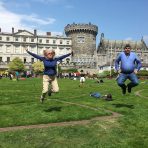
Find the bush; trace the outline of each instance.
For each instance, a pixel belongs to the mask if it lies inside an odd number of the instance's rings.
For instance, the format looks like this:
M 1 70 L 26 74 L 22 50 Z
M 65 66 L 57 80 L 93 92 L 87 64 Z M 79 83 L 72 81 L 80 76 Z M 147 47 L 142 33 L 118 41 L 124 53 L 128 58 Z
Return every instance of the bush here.
M 139 71 L 137 75 L 140 76 L 148 76 L 148 71 L 144 70 L 140 70 L 142 71 Z

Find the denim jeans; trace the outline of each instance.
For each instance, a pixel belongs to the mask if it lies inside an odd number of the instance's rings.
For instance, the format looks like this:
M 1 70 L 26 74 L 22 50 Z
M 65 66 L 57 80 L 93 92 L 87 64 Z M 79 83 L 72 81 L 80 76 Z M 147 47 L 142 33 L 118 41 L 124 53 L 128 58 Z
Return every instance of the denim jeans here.
M 125 86 L 124 82 L 128 79 L 131 81 L 127 86 L 132 88 L 133 87 L 138 85 L 139 83 L 138 79 L 135 73 L 126 74 L 124 73 L 120 73 L 119 78 L 118 76 L 117 82 L 120 87 L 125 87 Z

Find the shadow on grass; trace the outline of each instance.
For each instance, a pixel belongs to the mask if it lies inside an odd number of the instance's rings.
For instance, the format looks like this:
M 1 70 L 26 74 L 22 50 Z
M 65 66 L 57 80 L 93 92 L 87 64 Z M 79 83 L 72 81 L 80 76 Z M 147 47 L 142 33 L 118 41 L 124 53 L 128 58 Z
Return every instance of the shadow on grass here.
M 49 108 L 43 111 L 48 112 L 59 111 L 57 112 L 61 111 L 62 107 L 51 107 Z
M 125 107 L 132 109 L 134 109 L 134 105 L 126 104 L 111 104 L 118 108 Z

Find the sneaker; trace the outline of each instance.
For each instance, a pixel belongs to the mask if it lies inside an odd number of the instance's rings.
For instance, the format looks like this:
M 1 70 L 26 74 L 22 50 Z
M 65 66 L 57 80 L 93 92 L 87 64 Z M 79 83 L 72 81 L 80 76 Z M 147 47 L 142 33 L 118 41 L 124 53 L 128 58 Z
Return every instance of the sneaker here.
M 126 94 L 126 86 L 124 87 L 122 87 L 122 93 L 125 94 Z
M 128 93 L 131 93 L 131 88 L 132 87 L 128 86 Z
M 41 95 L 40 100 L 41 103 L 43 103 L 44 99 L 44 97 L 45 96 Z
M 52 93 L 50 89 L 48 92 L 48 96 L 51 96 L 51 92 Z

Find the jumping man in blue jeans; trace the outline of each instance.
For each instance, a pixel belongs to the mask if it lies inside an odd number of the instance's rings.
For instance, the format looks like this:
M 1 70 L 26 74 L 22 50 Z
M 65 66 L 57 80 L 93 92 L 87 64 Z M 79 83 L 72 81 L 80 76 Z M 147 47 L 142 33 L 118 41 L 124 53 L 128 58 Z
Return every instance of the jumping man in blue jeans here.
M 115 68 L 116 70 L 119 74 L 119 76 L 117 80 L 118 85 L 121 87 L 123 95 L 124 94 L 126 94 L 126 87 L 128 91 L 130 94 L 131 92 L 132 87 L 134 87 L 138 85 L 139 83 L 138 79 L 136 75 L 139 70 L 140 70 L 141 66 L 141 62 L 139 58 L 138 57 L 135 52 L 131 52 L 131 47 L 128 43 L 124 48 L 124 51 L 120 53 L 116 60 L 115 61 Z M 128 78 L 131 82 L 126 86 L 124 83 Z

